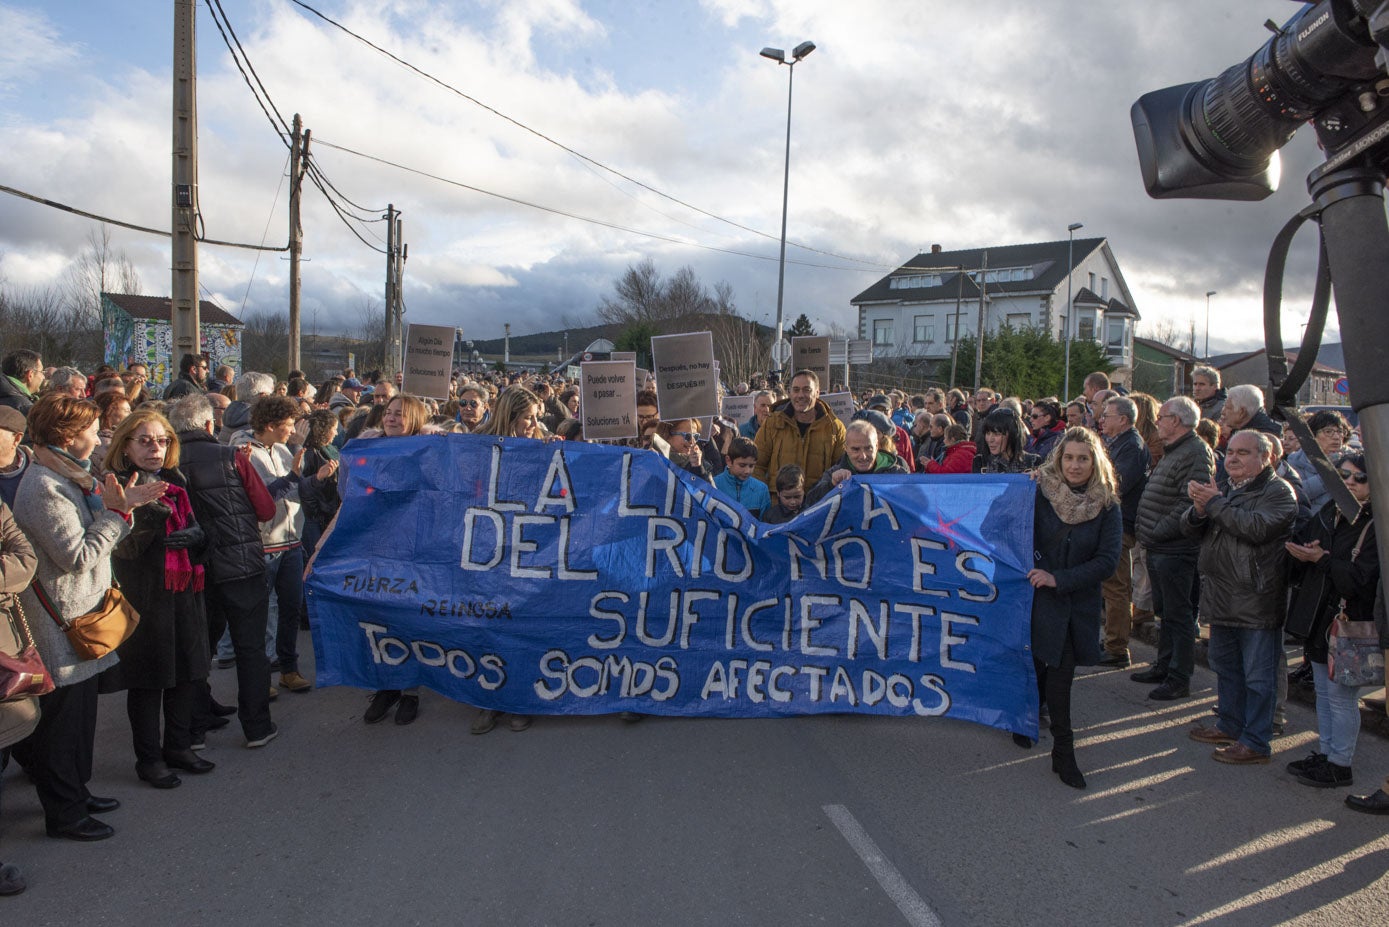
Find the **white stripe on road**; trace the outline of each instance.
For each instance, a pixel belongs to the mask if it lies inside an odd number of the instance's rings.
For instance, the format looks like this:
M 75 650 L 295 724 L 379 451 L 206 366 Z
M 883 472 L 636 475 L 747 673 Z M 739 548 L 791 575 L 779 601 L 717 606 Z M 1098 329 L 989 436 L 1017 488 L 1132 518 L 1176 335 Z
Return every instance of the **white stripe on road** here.
M 848 810 L 843 805 L 825 805 L 823 810 L 859 857 L 882 888 L 912 927 L 943 927 L 942 921 L 883 854 L 875 842 Z

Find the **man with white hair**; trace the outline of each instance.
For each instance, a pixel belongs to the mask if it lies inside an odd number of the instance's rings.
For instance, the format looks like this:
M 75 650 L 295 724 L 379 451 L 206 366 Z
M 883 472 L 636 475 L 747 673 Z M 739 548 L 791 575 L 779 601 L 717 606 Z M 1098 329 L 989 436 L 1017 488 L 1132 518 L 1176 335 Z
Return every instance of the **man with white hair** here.
M 1156 425 L 1165 453 L 1152 470 L 1139 503 L 1136 519 L 1137 540 L 1146 548 L 1154 610 L 1161 618 L 1158 656 L 1154 665 L 1129 677 L 1137 682 L 1158 684 L 1149 694 L 1150 699 L 1168 701 L 1189 696 L 1190 679 L 1194 668 L 1194 648 L 1197 632 L 1193 593 L 1198 564 L 1199 541 L 1184 534 L 1182 527 L 1189 483 L 1208 484 L 1214 473 L 1214 453 L 1194 431 L 1201 410 L 1192 399 L 1178 396 L 1170 399 L 1161 406 Z
M 268 374 L 248 371 L 236 378 L 235 385 L 237 399 L 229 404 L 223 414 L 223 423 L 216 438 L 223 444 L 244 444 L 250 433 L 250 405 L 258 398 L 273 393 L 276 379 Z M 246 433 L 240 441 L 233 440 L 242 432 Z
M 1212 758 L 1235 766 L 1269 762 L 1282 627 L 1287 611 L 1285 540 L 1289 539 L 1298 509 L 1294 491 L 1273 469 L 1274 443 L 1267 434 L 1247 429 L 1231 435 L 1225 460 L 1228 483 L 1219 487 L 1214 480 L 1189 483 L 1187 491 L 1193 504 L 1183 515 L 1183 527 L 1188 536 L 1201 538 L 1202 610 L 1210 622 L 1209 662 L 1217 677 L 1217 723 L 1191 729 L 1190 739 L 1218 746 Z M 1234 388 L 1224 410 L 1230 412 Z
M 1236 431 L 1246 429 L 1255 430 L 1281 438 L 1282 430 L 1264 410 L 1264 394 L 1260 388 L 1251 384 L 1240 384 L 1229 388 L 1219 418 L 1222 436 L 1221 450 Z
M 53 394 L 69 396 L 78 399 L 86 399 L 87 377 L 73 367 L 64 366 L 56 369 L 48 379 L 48 387 L 45 394 Z

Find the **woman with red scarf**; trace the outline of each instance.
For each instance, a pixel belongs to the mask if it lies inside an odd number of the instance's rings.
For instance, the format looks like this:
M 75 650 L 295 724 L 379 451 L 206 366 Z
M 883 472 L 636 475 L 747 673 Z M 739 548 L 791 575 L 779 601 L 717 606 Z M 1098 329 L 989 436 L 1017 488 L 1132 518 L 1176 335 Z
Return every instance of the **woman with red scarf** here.
M 121 661 L 102 675 L 102 690 L 125 689 L 138 777 L 155 788 L 168 789 L 182 784 L 174 769 L 201 775 L 216 766 L 193 751 L 189 725 L 198 686 L 210 673 L 210 649 L 203 601 L 204 567 L 194 561 L 205 544 L 205 535 L 195 521 L 179 466 L 179 443 L 174 429 L 160 413 L 141 407 L 124 420 L 113 433 L 105 464 L 124 483 L 162 481 L 168 485 L 159 500 L 135 511 L 131 531 L 114 549 L 113 568 L 123 592 L 142 617 L 133 634 L 117 651 Z

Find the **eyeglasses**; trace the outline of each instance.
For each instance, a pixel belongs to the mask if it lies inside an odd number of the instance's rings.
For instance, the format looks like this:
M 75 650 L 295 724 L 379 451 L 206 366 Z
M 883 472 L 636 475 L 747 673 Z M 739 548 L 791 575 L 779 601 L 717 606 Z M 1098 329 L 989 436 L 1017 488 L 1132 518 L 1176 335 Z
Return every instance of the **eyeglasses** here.
M 1345 469 L 1341 469 L 1337 471 L 1343 480 L 1352 480 L 1358 484 L 1366 484 L 1368 481 L 1368 475 L 1362 472 L 1357 472 Z
M 146 448 L 155 447 L 166 448 L 171 444 L 172 439 L 168 437 L 154 437 L 146 435 L 142 435 L 135 439 L 136 443 Z
M 1342 429 L 1336 426 L 1326 426 L 1314 433 L 1319 436 L 1335 436 L 1344 438 L 1344 433 Z
M 460 407 L 467 408 L 474 408 L 479 407 L 482 403 L 478 400 L 463 400 L 459 402 Z
M 679 437 L 687 441 L 694 441 L 697 437 L 697 433 L 693 433 L 685 431 L 673 431 L 671 433 L 672 437 Z
M 1029 418 L 1035 420 L 1048 417 L 1045 413 L 1037 412 L 1033 412 L 1029 414 Z

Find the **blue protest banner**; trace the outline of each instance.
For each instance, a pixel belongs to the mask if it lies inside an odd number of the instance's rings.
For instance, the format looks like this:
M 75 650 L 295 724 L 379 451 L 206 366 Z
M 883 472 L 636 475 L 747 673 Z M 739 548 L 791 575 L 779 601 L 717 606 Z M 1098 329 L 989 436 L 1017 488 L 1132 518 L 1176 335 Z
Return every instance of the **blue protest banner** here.
M 1033 485 L 1027 477 L 886 475 L 852 479 L 788 524 L 766 526 L 721 493 L 648 450 L 470 435 L 355 440 L 344 451 L 343 503 L 336 526 L 322 545 L 307 585 L 319 684 L 398 689 L 420 685 L 467 703 L 522 714 L 590 714 L 629 711 L 661 715 L 755 717 L 831 713 L 947 716 L 1037 736 L 1037 699 L 1030 647 Z

